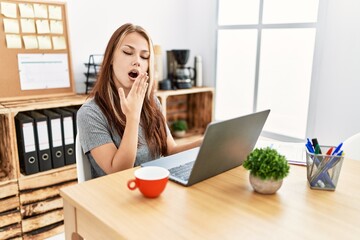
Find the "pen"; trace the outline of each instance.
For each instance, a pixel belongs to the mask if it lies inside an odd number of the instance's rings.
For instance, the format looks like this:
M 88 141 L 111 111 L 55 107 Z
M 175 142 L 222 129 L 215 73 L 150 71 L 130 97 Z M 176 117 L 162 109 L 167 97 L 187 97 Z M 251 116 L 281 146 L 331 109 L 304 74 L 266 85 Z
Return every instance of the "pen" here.
M 332 151 L 334 147 L 330 147 L 328 151 L 327 150 L 326 155 L 332 155 Z
M 306 146 L 310 153 L 314 153 L 314 150 L 312 145 L 308 137 L 307 140 Z
M 324 163 L 329 162 L 327 161 L 331 158 L 332 152 L 332 151 L 334 148 L 335 147 L 330 147 L 326 153 L 326 157 L 324 159 Z
M 315 148 L 315 153 L 316 151 L 317 146 L 318 148 L 318 153 L 316 154 L 322 154 L 320 147 L 320 143 L 319 145 L 317 138 L 313 138 L 312 140 L 312 144 Z
M 333 155 L 337 154 L 341 148 L 343 144 L 344 143 L 340 143 L 335 149 L 333 153 L 331 154 Z

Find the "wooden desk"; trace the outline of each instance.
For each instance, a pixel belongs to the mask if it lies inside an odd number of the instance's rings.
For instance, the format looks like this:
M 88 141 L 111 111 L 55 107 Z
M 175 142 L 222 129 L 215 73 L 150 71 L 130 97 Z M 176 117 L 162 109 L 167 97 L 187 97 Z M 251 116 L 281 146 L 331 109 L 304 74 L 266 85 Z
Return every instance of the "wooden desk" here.
M 64 188 L 60 191 L 64 201 L 65 225 L 66 239 L 71 239 L 72 232 L 77 232 L 86 239 L 242 239 L 359 239 L 360 233 L 360 162 L 346 159 L 345 158 L 336 191 L 311 190 L 307 184 L 306 167 L 292 165 L 289 176 L 285 179 L 283 185 L 275 195 L 263 195 L 255 193 L 250 186 L 248 179 L 248 173 L 242 166 L 187 188 L 169 181 L 164 193 L 158 199 L 147 199 L 142 196 L 139 191 L 129 191 L 126 185 L 128 179 L 132 178 L 134 169 L 117 173 L 76 185 Z

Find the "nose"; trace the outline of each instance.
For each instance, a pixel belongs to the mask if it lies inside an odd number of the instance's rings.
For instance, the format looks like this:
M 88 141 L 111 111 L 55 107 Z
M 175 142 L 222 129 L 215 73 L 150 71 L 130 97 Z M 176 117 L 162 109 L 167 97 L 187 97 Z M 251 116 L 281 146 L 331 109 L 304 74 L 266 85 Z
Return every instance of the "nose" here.
M 133 62 L 132 61 L 132 66 L 135 66 L 140 67 L 140 57 L 139 56 L 135 56 Z

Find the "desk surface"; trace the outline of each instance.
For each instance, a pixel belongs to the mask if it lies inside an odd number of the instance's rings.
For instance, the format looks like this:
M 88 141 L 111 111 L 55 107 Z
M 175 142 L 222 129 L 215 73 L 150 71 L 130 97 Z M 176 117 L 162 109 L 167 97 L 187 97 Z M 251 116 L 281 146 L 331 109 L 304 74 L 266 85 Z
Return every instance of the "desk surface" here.
M 336 191 L 311 190 L 307 184 L 306 167 L 292 165 L 289 176 L 284 179 L 283 185 L 275 195 L 264 195 L 258 194 L 253 191 L 248 179 L 248 173 L 243 167 L 239 167 L 189 187 L 184 187 L 172 182 L 168 183 L 167 187 L 160 197 L 155 199 L 143 198 L 139 191 L 130 191 L 126 185 L 127 181 L 132 178 L 134 169 L 124 171 L 61 189 L 61 195 L 64 199 L 65 226 L 66 236 L 69 240 L 72 232 L 77 232 L 86 239 L 138 239 L 142 237 L 149 239 L 301 239 L 357 239 L 360 235 L 360 161 L 345 159 Z

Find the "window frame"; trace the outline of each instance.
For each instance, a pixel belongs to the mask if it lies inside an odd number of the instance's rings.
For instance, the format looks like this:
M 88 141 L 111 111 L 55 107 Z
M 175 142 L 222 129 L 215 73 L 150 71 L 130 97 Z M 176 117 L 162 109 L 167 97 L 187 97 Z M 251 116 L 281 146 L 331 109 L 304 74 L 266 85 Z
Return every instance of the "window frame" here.
M 258 107 L 258 98 L 260 63 L 261 48 L 262 34 L 262 30 L 267 29 L 304 29 L 308 28 L 315 29 L 315 41 L 314 52 L 312 62 L 312 72 L 310 82 L 309 104 L 310 106 L 313 98 L 314 100 L 313 91 L 314 82 L 313 79 L 315 74 L 316 76 L 315 66 L 317 63 L 318 55 L 321 50 L 319 50 L 318 45 L 319 45 L 317 37 L 318 33 L 319 19 L 325 15 L 324 9 L 325 5 L 322 0 L 319 0 L 318 7 L 317 22 L 286 23 L 277 23 L 279 24 L 271 23 L 267 24 L 263 22 L 264 0 L 259 0 L 258 24 L 249 24 L 219 25 L 219 5 L 221 0 L 217 0 L 217 18 L 216 22 L 217 26 L 216 31 L 216 51 L 215 55 L 216 59 L 215 72 L 215 88 L 217 84 L 217 75 L 218 43 L 218 34 L 220 30 L 231 30 L 252 29 L 256 29 L 258 34 L 257 41 L 256 45 L 257 45 L 256 57 L 255 70 L 254 89 L 253 96 L 253 112 L 256 112 Z M 273 132 L 263 131 L 263 136 L 281 140 L 286 141 L 303 141 L 304 139 L 297 138 L 289 136 L 283 135 Z M 315 117 L 309 105 L 308 110 L 308 118 L 306 124 L 306 130 L 305 135 L 307 135 L 310 129 L 309 123 Z

